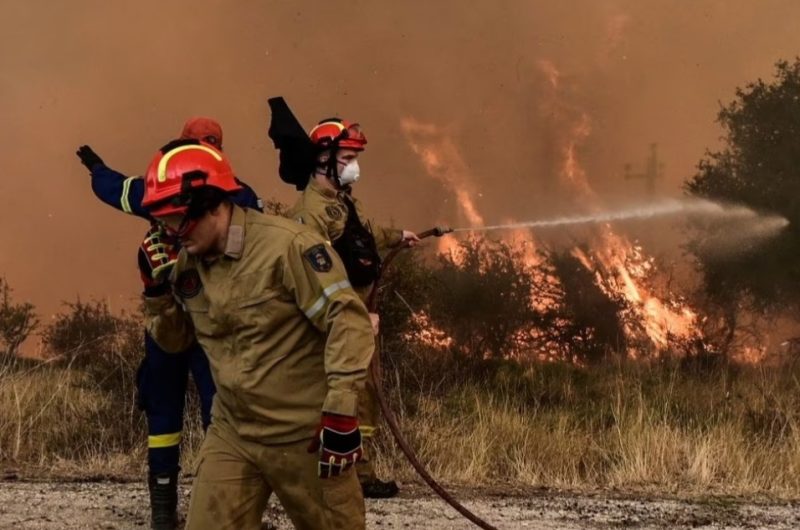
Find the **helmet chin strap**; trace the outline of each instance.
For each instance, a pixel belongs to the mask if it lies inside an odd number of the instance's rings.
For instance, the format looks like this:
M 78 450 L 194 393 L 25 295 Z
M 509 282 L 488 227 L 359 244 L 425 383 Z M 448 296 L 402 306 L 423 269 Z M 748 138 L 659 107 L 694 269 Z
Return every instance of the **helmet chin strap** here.
M 338 191 L 344 189 L 339 179 L 338 164 L 338 160 L 336 156 L 338 150 L 335 146 L 331 151 L 330 155 L 325 163 L 325 175 Z

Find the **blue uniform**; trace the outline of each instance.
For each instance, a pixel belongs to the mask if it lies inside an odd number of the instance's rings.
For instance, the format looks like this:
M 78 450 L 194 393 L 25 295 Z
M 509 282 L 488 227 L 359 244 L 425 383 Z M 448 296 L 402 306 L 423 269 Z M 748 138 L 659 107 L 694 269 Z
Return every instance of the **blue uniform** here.
M 166 353 L 145 332 L 145 355 L 137 374 L 139 404 L 147 416 L 148 428 L 148 463 L 151 474 L 168 473 L 179 470 L 180 444 L 188 376 L 191 372 L 200 397 L 202 421 L 204 429 L 209 425 L 212 400 L 216 391 L 205 353 L 197 343 L 181 354 Z M 142 205 L 145 190 L 144 179 L 137 177 L 128 177 L 102 164 L 96 164 L 91 171 L 92 192 L 103 202 L 121 211 L 152 221 L 150 214 Z M 251 188 L 237 179 L 243 189 L 230 197 L 237 205 L 262 211 L 264 205 Z
M 140 177 L 129 177 L 102 164 L 96 164 L 91 171 L 91 178 L 92 190 L 101 201 L 119 210 L 148 220 L 153 221 L 148 211 L 141 206 L 144 198 L 145 186 L 144 179 Z M 263 203 L 251 187 L 239 180 L 236 179 L 243 189 L 231 196 L 232 201 L 239 206 L 263 211 Z

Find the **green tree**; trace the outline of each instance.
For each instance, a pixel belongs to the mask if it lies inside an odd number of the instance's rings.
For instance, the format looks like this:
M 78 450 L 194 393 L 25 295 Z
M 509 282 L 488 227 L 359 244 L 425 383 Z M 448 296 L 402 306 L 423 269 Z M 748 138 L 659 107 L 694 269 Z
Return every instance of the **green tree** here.
M 685 185 L 685 189 L 694 196 L 745 205 L 757 211 L 781 214 L 791 223 L 773 238 L 742 240 L 734 252 L 720 253 L 712 242 L 731 236 L 731 228 L 724 225 L 705 225 L 688 247 L 696 255 L 705 278 L 706 293 L 713 302 L 729 308 L 735 308 L 747 303 L 760 310 L 797 307 L 800 300 L 800 183 L 800 58 L 792 62 L 777 62 L 775 79 L 767 82 L 760 79 L 736 90 L 735 99 L 719 111 L 718 121 L 724 129 L 723 146 L 719 151 L 708 152 L 698 165 L 698 171 Z

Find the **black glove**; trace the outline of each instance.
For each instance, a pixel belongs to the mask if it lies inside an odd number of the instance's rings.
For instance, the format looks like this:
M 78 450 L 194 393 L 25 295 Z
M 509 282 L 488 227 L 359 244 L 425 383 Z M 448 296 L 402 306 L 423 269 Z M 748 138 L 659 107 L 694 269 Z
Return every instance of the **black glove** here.
M 95 166 L 100 165 L 104 165 L 103 160 L 87 145 L 82 145 L 76 152 L 76 154 L 79 158 L 82 164 L 91 172 Z

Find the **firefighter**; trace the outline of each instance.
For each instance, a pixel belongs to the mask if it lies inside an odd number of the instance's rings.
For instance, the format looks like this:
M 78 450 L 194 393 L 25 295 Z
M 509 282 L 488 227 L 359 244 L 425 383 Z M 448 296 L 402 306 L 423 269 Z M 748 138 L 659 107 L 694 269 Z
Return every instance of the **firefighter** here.
M 138 402 L 146 415 L 148 427 L 148 482 L 151 510 L 151 527 L 158 530 L 173 529 L 176 524 L 177 493 L 180 455 L 180 445 L 188 376 L 191 372 L 199 397 L 203 428 L 207 428 L 211 419 L 211 405 L 215 390 L 206 355 L 198 344 L 194 343 L 179 355 L 166 354 L 149 335 L 145 333 L 145 354 L 137 373 Z M 142 205 L 145 191 L 145 181 L 139 177 L 128 177 L 106 166 L 98 155 L 88 146 L 82 146 L 76 154 L 91 173 L 91 182 L 94 193 L 103 202 L 121 211 L 144 218 L 153 223 L 153 218 Z M 175 262 L 178 250 L 175 240 L 156 227 L 148 231 L 147 242 L 153 256 L 155 268 L 151 273 L 157 276 L 167 276 Z M 222 129 L 218 122 L 208 118 L 198 117 L 186 121 L 180 138 L 201 140 L 222 149 Z M 236 204 L 261 210 L 262 203 L 251 188 L 239 181 L 241 189 L 231 198 Z
M 207 143 L 185 141 L 168 144 L 156 155 L 147 172 L 145 206 L 183 246 L 168 281 L 148 274 L 158 266 L 146 241 L 139 250 L 139 261 L 145 283 L 144 297 L 148 332 L 165 351 L 181 352 L 197 339 L 208 355 L 217 390 L 212 409 L 213 420 L 199 454 L 187 520 L 187 529 L 257 529 L 271 492 L 275 493 L 295 526 L 300 529 L 365 528 L 364 502 L 353 465 L 361 456 L 361 436 L 358 428 L 357 403 L 374 347 L 370 321 L 365 306 L 350 286 L 341 262 L 322 237 L 291 220 L 237 207 L 229 198 L 240 190 L 225 156 Z
M 419 239 L 414 232 L 378 226 L 367 218 L 361 202 L 353 196 L 352 186 L 360 177 L 358 158 L 368 141 L 358 125 L 336 118 L 329 118 L 318 123 L 309 134 L 311 142 L 317 149 L 315 170 L 301 187 L 304 191 L 295 205 L 287 212 L 287 216 L 313 229 L 330 242 L 344 263 L 350 282 L 365 302 L 380 268 L 379 252 L 406 242 L 413 246 Z M 356 466 L 365 498 L 387 498 L 395 496 L 399 490 L 395 481 L 382 481 L 376 476 L 371 453 L 375 447 L 365 445 L 364 456 Z M 359 419 L 362 437 L 370 441 L 376 433 L 380 412 L 372 383 L 368 382 L 365 395 L 360 399 Z M 370 314 L 376 334 L 379 320 L 377 314 Z

